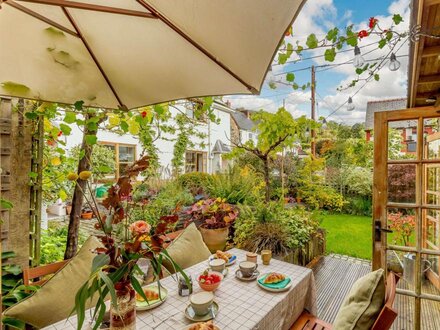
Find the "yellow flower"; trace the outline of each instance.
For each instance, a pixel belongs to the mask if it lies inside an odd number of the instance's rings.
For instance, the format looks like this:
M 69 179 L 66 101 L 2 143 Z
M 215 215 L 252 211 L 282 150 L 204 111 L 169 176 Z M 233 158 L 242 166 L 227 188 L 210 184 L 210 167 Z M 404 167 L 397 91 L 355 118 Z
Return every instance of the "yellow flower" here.
M 79 178 L 82 180 L 87 180 L 91 177 L 92 173 L 91 171 L 83 171 L 79 173 Z
M 68 180 L 72 181 L 76 181 L 78 178 L 78 174 L 73 172 L 69 172 L 71 173 L 68 173 L 67 178 Z

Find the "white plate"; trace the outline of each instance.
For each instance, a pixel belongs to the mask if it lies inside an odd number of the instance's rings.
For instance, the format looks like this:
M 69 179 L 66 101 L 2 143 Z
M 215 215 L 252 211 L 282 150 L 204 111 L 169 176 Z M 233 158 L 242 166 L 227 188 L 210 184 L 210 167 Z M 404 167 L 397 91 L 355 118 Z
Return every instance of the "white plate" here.
M 144 301 L 137 301 L 136 299 L 136 310 L 141 311 L 149 310 L 159 306 L 160 305 L 167 299 L 168 295 L 168 290 L 162 286 L 161 285 L 160 292 L 160 298 L 149 303 L 148 303 Z M 157 283 L 153 283 L 143 287 L 143 290 L 147 288 L 157 292 L 158 294 L 159 292 L 159 288 Z
M 266 273 L 261 275 L 260 275 L 257 280 L 257 284 L 263 289 L 267 291 L 274 292 L 283 292 L 289 290 L 292 284 L 292 279 L 284 288 L 280 289 L 276 289 L 267 287 L 260 284 L 259 280 L 269 274 L 271 273 Z
M 227 267 L 228 267 L 232 265 L 236 262 L 237 258 L 235 255 L 232 255 L 228 262 L 224 265 Z M 217 259 L 215 254 L 214 254 L 210 256 L 208 260 L 208 264 L 211 260 L 216 259 Z

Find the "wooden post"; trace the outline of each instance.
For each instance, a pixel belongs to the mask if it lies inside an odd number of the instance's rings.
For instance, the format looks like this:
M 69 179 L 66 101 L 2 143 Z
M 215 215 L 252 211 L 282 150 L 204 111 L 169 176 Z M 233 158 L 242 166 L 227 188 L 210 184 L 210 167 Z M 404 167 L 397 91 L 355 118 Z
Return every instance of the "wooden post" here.
M 315 100 L 315 72 L 315 68 L 313 65 L 311 68 L 311 117 L 312 121 L 316 121 Z M 316 142 L 315 140 L 316 136 L 316 132 L 314 128 L 312 128 L 311 131 L 311 152 L 314 158 L 315 156 L 316 158 Z

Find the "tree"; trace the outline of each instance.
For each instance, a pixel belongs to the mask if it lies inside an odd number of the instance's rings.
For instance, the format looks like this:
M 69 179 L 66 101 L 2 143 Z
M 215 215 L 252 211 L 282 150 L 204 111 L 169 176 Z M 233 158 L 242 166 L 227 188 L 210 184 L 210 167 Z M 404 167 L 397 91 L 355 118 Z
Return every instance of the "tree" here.
M 243 144 L 240 142 L 234 144 L 238 152 L 243 151 L 254 154 L 262 162 L 265 185 L 265 201 L 270 202 L 270 169 L 269 164 L 270 160 L 276 157 L 277 153 L 288 147 L 292 147 L 296 142 L 305 136 L 306 128 L 318 124 L 308 119 L 304 116 L 295 120 L 290 113 L 284 108 L 280 108 L 275 114 L 267 112 L 262 110 L 252 116 L 252 120 L 258 123 L 254 128 L 258 133 L 258 140 L 256 145 L 252 139 Z

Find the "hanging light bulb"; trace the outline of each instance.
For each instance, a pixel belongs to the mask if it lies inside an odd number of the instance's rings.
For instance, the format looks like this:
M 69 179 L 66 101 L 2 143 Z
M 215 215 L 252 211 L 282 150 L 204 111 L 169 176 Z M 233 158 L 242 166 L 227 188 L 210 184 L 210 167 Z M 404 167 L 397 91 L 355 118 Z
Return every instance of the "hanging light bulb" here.
M 347 109 L 349 111 L 353 111 L 355 108 L 355 106 L 353 102 L 352 97 L 350 97 L 348 98 Z
M 327 121 L 324 117 L 322 120 L 322 127 L 323 129 L 327 129 L 328 125 L 327 127 Z
M 397 71 L 400 67 L 400 63 L 397 59 L 395 54 L 393 53 L 392 52 L 390 56 L 389 69 L 392 71 Z
M 355 46 L 354 51 L 354 55 L 355 55 L 353 60 L 353 64 L 355 68 L 360 68 L 364 66 L 365 62 L 365 61 L 361 54 L 360 48 L 357 46 Z

